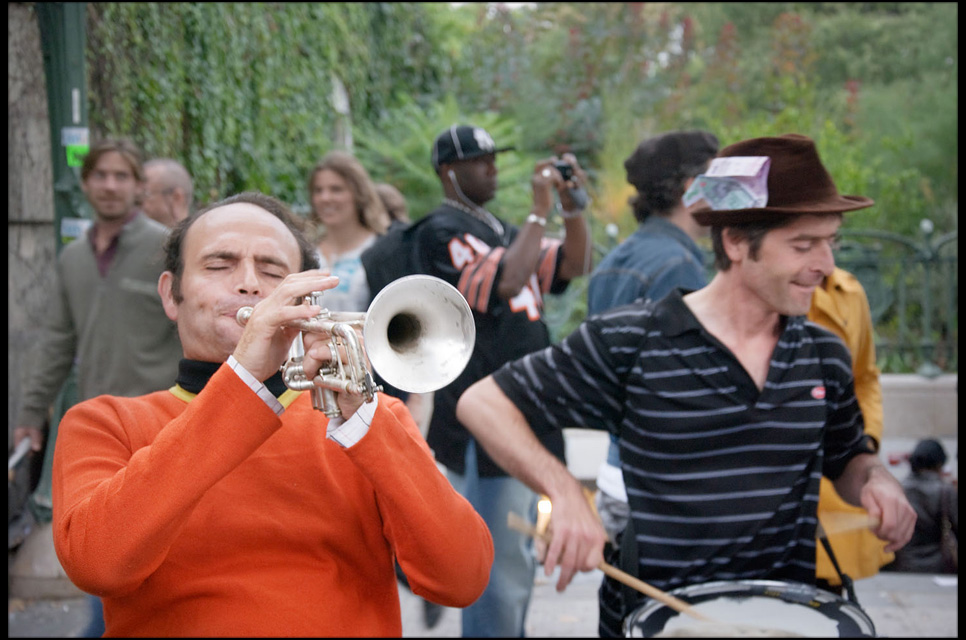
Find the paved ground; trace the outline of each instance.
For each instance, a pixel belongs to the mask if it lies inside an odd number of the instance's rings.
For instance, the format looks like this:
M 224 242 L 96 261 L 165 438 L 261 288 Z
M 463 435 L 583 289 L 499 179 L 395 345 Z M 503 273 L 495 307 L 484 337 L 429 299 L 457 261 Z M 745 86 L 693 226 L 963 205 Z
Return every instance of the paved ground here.
M 942 577 L 920 574 L 883 573 L 877 576 L 857 582 L 857 598 L 864 612 L 873 620 L 878 637 L 958 637 L 958 582 L 956 576 Z M 538 574 L 526 625 L 527 635 L 531 637 L 597 637 L 597 615 L 596 592 L 602 574 L 595 572 L 579 575 L 563 594 L 557 594 L 554 582 Z M 61 600 L 43 600 L 25 601 L 11 598 L 8 602 L 8 636 L 28 638 L 78 637 L 90 618 L 87 601 L 81 597 Z M 404 637 L 460 637 L 460 613 L 458 609 L 446 609 L 437 626 L 430 630 L 422 624 L 422 601 L 405 590 L 401 590 Z

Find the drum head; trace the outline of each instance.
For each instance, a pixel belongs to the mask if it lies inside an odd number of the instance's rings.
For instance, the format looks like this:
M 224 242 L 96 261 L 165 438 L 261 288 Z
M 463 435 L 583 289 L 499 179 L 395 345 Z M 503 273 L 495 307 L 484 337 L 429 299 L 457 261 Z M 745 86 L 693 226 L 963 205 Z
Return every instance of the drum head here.
M 673 590 L 671 594 L 691 604 L 696 611 L 714 622 L 705 622 L 677 612 L 658 601 L 651 600 L 639 607 L 625 619 L 625 637 L 876 637 L 873 622 L 857 605 L 838 596 L 810 585 L 781 581 L 749 580 L 713 582 Z

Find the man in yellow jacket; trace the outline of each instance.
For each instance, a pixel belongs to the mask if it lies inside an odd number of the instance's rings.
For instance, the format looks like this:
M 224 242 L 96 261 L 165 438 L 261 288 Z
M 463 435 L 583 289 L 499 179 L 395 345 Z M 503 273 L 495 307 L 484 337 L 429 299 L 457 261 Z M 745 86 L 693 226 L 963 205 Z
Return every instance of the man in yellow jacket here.
M 874 440 L 877 450 L 880 445 L 883 431 L 883 413 L 881 388 L 876 360 L 870 307 L 864 289 L 854 275 L 837 267 L 823 284 L 814 290 L 808 319 L 836 333 L 844 342 L 851 353 L 856 395 L 863 415 L 866 434 Z M 855 530 L 829 534 L 828 539 L 841 571 L 853 580 L 872 576 L 878 573 L 880 567 L 892 561 L 895 554 L 884 552 L 885 541 L 879 540 L 867 527 Z M 863 509 L 848 504 L 837 494 L 830 481 L 823 477 L 821 481 L 818 515 L 820 521 L 826 523 L 842 514 L 860 516 L 866 513 Z M 817 544 L 816 574 L 819 587 L 841 594 L 843 584 L 820 540 Z

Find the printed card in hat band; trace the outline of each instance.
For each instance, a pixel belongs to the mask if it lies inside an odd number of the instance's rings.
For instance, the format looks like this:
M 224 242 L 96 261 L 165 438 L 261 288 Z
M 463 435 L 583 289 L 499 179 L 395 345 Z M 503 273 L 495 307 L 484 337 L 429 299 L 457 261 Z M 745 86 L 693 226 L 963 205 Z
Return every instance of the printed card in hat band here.
M 690 206 L 696 202 L 703 199 L 712 210 L 735 210 L 765 207 L 768 201 L 767 181 L 771 160 L 766 156 L 737 156 L 713 159 L 707 172 L 696 177 L 682 199 L 685 206 Z

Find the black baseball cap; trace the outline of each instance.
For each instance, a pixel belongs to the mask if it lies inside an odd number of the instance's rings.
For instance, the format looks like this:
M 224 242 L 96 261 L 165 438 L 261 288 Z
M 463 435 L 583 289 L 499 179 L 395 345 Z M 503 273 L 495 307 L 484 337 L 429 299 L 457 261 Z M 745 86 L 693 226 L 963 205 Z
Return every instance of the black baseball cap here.
M 459 160 L 464 160 L 516 149 L 512 146 L 497 148 L 491 136 L 483 128 L 467 125 L 453 125 L 437 136 L 432 149 L 432 165 L 436 170 L 443 164 L 447 164 Z
M 718 139 L 707 131 L 693 130 L 691 131 L 672 131 L 642 141 L 624 163 L 628 183 L 634 186 L 640 191 L 668 179 L 684 178 L 683 168 L 704 164 L 714 158 L 718 151 Z

